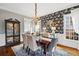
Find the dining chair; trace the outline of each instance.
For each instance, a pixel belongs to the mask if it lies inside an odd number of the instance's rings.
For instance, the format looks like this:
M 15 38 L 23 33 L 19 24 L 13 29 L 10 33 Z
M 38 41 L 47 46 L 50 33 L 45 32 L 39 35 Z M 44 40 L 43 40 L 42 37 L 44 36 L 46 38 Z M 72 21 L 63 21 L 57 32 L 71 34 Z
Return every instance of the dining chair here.
M 51 42 L 48 46 L 48 47 L 46 51 L 46 55 L 50 56 L 54 55 L 54 52 L 57 45 L 58 39 L 56 38 L 50 38 L 52 39 Z
M 30 35 L 31 36 L 27 36 L 28 40 L 28 44 L 29 42 L 28 46 L 30 50 L 29 54 L 30 53 L 33 54 L 34 55 L 35 55 L 37 50 L 42 48 L 38 47 L 40 46 L 37 46 L 36 39 L 35 37 Z M 34 53 L 32 53 L 32 52 L 33 52 Z
M 23 49 L 26 49 L 27 51 L 28 45 L 27 38 L 26 34 L 22 34 L 23 40 Z

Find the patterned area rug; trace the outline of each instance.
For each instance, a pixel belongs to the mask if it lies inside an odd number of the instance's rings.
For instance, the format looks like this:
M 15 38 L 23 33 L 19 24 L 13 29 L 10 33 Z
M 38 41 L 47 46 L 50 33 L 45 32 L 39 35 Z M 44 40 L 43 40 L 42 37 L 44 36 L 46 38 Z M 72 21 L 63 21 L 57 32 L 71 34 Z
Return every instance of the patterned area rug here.
M 12 47 L 12 49 L 14 52 L 16 56 L 33 56 L 32 53 L 31 51 L 31 54 L 27 55 L 29 54 L 25 51 L 27 50 L 24 50 L 22 44 Z M 70 54 L 62 49 L 58 48 L 57 47 L 54 53 L 53 52 L 54 56 L 72 56 Z M 41 54 L 40 50 L 37 50 L 38 53 L 34 56 L 45 56 Z

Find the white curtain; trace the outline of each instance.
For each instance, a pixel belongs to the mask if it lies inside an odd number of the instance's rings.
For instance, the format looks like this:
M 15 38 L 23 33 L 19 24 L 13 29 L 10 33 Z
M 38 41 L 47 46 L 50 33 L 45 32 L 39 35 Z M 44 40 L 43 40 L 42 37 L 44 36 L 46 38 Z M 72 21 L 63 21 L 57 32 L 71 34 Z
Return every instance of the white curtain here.
M 79 7 L 78 9 L 72 10 L 71 13 L 73 24 L 75 32 L 79 34 Z

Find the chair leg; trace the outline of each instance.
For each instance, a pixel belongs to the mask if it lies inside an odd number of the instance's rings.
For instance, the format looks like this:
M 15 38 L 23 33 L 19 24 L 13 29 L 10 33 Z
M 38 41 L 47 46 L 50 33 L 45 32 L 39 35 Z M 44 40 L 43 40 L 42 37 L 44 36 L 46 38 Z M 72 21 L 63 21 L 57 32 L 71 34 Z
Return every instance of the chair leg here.
M 28 47 L 28 56 L 30 53 L 30 49 Z
M 25 45 L 24 43 L 23 46 L 23 50 L 25 46 Z
M 27 45 L 26 52 L 28 51 L 28 47 Z
M 44 54 L 46 57 L 46 46 L 44 46 Z

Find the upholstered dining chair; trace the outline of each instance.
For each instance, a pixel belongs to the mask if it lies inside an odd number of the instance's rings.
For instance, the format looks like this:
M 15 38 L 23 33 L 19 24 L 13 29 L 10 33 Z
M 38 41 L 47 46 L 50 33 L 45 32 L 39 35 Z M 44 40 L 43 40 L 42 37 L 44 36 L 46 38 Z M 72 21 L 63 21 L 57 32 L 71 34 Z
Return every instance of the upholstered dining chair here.
M 23 49 L 27 49 L 28 45 L 27 38 L 26 34 L 22 34 L 23 40 Z
M 32 53 L 34 56 L 36 51 L 41 48 L 39 46 L 38 47 L 36 42 L 36 38 L 34 36 L 30 35 L 30 36 L 27 36 L 28 39 L 28 47 L 29 47 L 30 51 L 29 53 Z M 33 52 L 33 53 L 32 52 Z
M 51 42 L 48 46 L 48 47 L 46 51 L 46 55 L 50 56 L 54 55 L 54 52 L 57 45 L 58 39 L 56 38 L 50 38 L 52 39 Z

